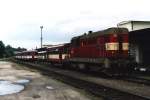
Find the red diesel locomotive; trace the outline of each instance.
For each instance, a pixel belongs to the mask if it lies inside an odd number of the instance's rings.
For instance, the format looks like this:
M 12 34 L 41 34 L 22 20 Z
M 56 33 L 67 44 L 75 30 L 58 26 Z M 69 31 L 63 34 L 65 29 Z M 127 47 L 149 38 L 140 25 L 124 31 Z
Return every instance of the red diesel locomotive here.
M 103 72 L 116 73 L 128 72 L 128 70 L 132 63 L 129 60 L 129 53 L 128 55 L 129 47 L 129 41 L 128 30 L 124 28 L 110 28 L 105 30 L 96 32 L 89 31 L 89 33 L 84 35 L 72 38 L 71 42 L 70 51 L 70 55 L 69 62 L 71 62 L 75 64 L 74 66 L 78 66 L 79 68 L 83 68 L 94 69 L 99 70 Z
M 86 33 L 80 36 L 74 37 L 72 38 L 70 43 L 60 45 L 52 46 L 43 50 L 41 49 L 42 50 L 37 49 L 37 53 L 34 53 L 36 57 L 33 57 L 33 59 L 36 58 L 39 62 L 42 61 L 54 64 L 57 63 L 64 65 L 67 67 L 72 67 L 80 69 L 97 70 L 106 73 L 113 74 L 128 73 L 131 68 L 132 70 L 134 63 L 130 60 L 129 51 L 129 37 L 128 30 L 125 28 L 110 28 L 105 30 L 96 32 L 89 31 L 89 32 L 87 35 Z M 17 54 L 17 58 L 21 59 L 22 57 L 18 57 L 18 55 Z M 38 60 L 41 59 L 42 57 L 42 60 Z M 21 52 L 20 55 L 21 56 Z

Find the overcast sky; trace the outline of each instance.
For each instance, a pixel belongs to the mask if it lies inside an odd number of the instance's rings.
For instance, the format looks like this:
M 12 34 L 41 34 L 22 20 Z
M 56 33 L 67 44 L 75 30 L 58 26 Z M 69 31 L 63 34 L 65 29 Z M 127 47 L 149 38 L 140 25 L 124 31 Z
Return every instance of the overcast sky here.
M 148 0 L 0 0 L 0 40 L 2 40 L 5 44 L 9 44 L 14 47 L 19 47 L 17 46 L 24 47 L 30 49 L 37 47 L 35 46 L 40 47 L 40 26 L 42 25 L 44 26 L 43 31 L 44 44 L 54 44 L 66 42 L 69 42 L 72 37 L 75 36 L 80 35 L 90 30 L 96 31 L 107 28 L 115 26 L 121 21 L 134 20 L 150 21 L 150 1 Z

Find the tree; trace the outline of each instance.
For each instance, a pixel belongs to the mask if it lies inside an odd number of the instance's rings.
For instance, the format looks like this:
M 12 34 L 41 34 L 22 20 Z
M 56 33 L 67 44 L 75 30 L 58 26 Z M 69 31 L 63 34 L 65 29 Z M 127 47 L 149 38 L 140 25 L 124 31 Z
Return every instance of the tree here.
M 19 47 L 18 48 L 14 48 L 9 45 L 6 46 L 6 48 L 4 44 L 1 40 L 0 43 L 0 58 L 6 57 L 10 57 L 15 55 L 16 52 L 20 52 L 28 50 L 27 49 Z
M 1 40 L 0 42 L 0 58 L 3 58 L 5 54 L 5 46 Z
M 5 56 L 8 57 L 15 55 L 14 54 L 14 48 L 13 48 L 9 45 L 8 44 L 5 48 Z
M 16 52 L 20 52 L 25 51 L 27 50 L 25 48 L 17 47 L 19 48 L 14 48 L 9 45 L 8 44 L 5 48 L 5 56 L 8 57 L 14 56 Z
M 19 48 L 14 48 L 16 52 L 17 51 L 20 52 L 28 50 L 25 48 L 17 47 Z

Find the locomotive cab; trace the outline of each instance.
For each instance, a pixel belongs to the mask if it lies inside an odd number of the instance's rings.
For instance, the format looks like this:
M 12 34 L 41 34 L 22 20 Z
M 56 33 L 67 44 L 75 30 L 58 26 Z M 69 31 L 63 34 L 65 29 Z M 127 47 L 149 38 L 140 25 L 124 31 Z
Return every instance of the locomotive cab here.
M 107 52 L 107 56 L 110 57 L 117 58 L 115 57 L 120 58 L 124 58 L 128 57 L 129 44 L 128 39 L 128 32 L 125 28 L 124 30 L 118 29 L 117 31 L 113 32 L 110 34 L 108 36 L 106 40 L 107 40 L 105 44 L 106 52 Z

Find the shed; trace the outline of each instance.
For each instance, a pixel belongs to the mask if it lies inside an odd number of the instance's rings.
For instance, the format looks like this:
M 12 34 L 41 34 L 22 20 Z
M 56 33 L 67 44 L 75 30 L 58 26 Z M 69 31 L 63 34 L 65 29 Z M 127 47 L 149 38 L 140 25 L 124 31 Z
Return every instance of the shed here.
M 150 53 L 150 21 L 125 21 L 120 23 L 116 26 L 121 27 L 128 28 L 129 32 L 129 37 L 130 49 L 130 53 L 133 57 L 137 63 L 145 64 L 148 65 L 146 64 L 150 65 L 150 59 L 149 61 Z

